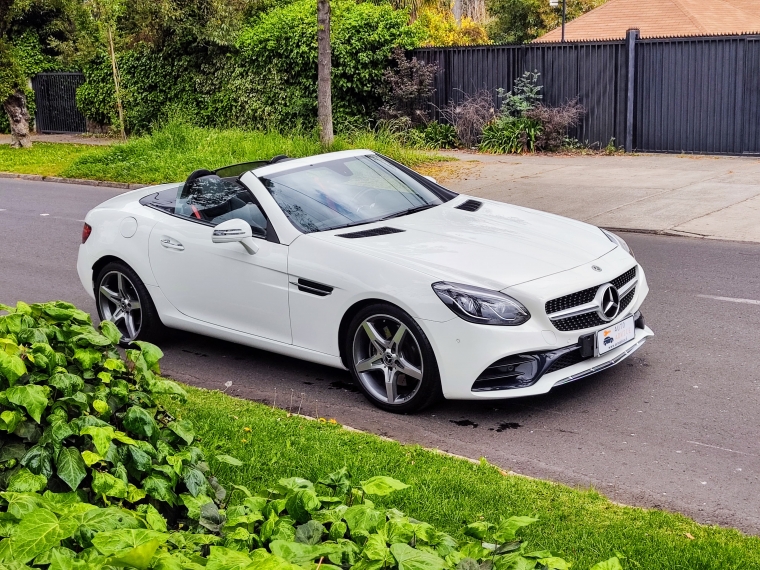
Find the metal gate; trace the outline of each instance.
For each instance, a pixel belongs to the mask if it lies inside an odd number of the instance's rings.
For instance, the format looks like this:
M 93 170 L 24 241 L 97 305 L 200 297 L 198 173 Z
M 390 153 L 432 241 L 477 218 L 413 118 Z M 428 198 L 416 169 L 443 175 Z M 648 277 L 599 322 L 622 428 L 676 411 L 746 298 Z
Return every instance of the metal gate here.
M 38 133 L 81 133 L 86 131 L 86 119 L 76 107 L 76 90 L 85 80 L 83 73 L 73 73 L 55 72 L 37 74 L 32 80 L 32 85 L 35 95 L 36 108 L 35 125 Z

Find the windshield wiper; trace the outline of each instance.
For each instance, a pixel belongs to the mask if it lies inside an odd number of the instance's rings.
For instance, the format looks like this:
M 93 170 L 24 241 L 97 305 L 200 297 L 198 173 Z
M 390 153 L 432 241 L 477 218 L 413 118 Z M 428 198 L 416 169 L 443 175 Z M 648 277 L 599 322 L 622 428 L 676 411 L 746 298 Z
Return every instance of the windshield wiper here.
M 381 221 L 406 215 L 421 211 L 437 206 L 437 204 L 426 204 L 417 206 L 389 215 L 385 217 L 381 218 Z

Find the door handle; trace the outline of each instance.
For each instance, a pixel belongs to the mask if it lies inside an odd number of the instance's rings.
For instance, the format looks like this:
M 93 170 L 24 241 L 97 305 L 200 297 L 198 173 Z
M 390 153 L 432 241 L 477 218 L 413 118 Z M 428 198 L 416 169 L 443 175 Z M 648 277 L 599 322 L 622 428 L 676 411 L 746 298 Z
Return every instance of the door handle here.
M 165 248 L 174 250 L 181 251 L 185 249 L 183 245 L 178 241 L 164 235 L 160 240 L 161 245 Z

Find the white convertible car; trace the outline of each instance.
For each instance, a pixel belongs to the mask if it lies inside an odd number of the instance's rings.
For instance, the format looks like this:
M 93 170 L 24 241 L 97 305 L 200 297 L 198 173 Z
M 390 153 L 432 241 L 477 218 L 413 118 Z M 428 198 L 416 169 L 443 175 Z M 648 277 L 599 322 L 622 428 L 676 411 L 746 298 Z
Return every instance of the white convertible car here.
M 419 410 L 438 398 L 487 400 L 540 394 L 614 365 L 636 351 L 652 334 L 639 309 L 649 290 L 644 273 L 626 243 L 616 235 L 584 223 L 512 205 L 457 194 L 391 160 L 370 151 L 347 151 L 296 159 L 282 157 L 210 171 L 196 171 L 182 184 L 167 184 L 124 193 L 87 213 L 77 265 L 81 282 L 95 300 L 100 317 L 117 323 L 126 344 L 135 339 L 154 339 L 164 327 L 182 329 L 348 370 L 370 401 L 386 410 L 400 412 Z

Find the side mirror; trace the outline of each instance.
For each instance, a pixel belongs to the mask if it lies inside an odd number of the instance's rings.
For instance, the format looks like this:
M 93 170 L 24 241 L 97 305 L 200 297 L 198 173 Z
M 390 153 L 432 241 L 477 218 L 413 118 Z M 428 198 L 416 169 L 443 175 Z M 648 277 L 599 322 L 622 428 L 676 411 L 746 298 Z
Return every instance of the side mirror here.
M 437 184 L 437 182 L 435 178 L 431 176 L 426 176 L 426 175 L 423 177 L 430 181 L 436 184 Z
M 251 256 L 258 252 L 259 248 L 252 238 L 252 231 L 250 226 L 246 221 L 239 219 L 232 219 L 221 223 L 213 228 L 212 243 L 230 243 L 239 242 Z

